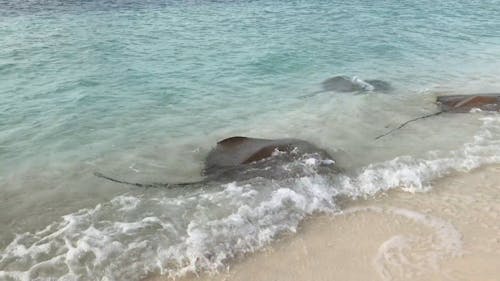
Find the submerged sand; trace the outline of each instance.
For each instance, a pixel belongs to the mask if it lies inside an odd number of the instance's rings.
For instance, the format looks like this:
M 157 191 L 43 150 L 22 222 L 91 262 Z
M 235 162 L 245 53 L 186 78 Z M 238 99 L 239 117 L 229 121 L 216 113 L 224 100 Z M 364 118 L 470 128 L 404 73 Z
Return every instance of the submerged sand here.
M 500 166 L 489 166 L 467 173 L 456 173 L 433 183 L 430 191 L 423 193 L 412 193 L 401 191 L 394 191 L 382 194 L 375 198 L 346 203 L 342 214 L 332 215 L 318 215 L 305 220 L 296 234 L 287 235 L 266 249 L 237 261 L 233 261 L 226 271 L 215 274 L 203 274 L 199 276 L 189 276 L 181 279 L 186 280 L 341 280 L 478 280 L 487 281 L 500 280 Z M 165 277 L 153 277 L 148 280 L 165 280 Z

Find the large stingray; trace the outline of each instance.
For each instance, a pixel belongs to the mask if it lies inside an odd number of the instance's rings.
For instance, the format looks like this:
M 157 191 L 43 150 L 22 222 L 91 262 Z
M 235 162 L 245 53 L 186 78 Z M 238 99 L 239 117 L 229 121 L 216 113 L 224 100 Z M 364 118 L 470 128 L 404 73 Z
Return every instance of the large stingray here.
M 391 85 L 387 82 L 382 80 L 373 79 L 369 80 L 363 80 L 355 76 L 354 77 L 342 76 L 335 76 L 325 80 L 321 83 L 322 89 L 318 91 L 302 96 L 304 98 L 310 97 L 320 93 L 327 92 L 341 92 L 345 93 L 350 92 L 358 92 L 356 93 L 364 92 L 379 91 L 384 92 L 388 92 L 393 89 Z
M 355 76 L 351 78 L 346 76 L 334 76 L 322 82 L 323 91 L 347 92 L 368 91 L 390 91 L 392 88 L 388 82 L 380 80 L 375 79 L 369 80 L 363 80 Z
M 440 109 L 439 111 L 426 115 L 415 118 L 405 122 L 399 126 L 383 134 L 376 137 L 375 139 L 379 139 L 393 132 L 394 131 L 402 128 L 408 124 L 415 121 L 439 115 L 443 113 L 466 113 L 471 111 L 472 109 L 477 108 L 484 111 L 500 111 L 500 93 L 488 93 L 486 94 L 462 95 L 457 95 L 437 96 L 436 102 Z
M 211 150 L 207 156 L 203 173 L 205 177 L 200 183 L 215 182 L 224 183 L 236 181 L 245 181 L 253 178 L 280 179 L 302 176 L 313 171 L 320 174 L 329 173 L 335 173 L 340 170 L 335 166 L 331 156 L 324 150 L 306 141 L 295 139 L 263 139 L 243 137 L 238 136 L 225 139 L 217 143 L 216 147 Z M 149 184 L 135 183 L 119 180 L 106 176 L 100 173 L 96 173 L 97 176 L 116 182 L 143 187 L 161 187 L 185 186 L 195 183 L 180 183 L 176 184 L 168 183 L 153 183 Z

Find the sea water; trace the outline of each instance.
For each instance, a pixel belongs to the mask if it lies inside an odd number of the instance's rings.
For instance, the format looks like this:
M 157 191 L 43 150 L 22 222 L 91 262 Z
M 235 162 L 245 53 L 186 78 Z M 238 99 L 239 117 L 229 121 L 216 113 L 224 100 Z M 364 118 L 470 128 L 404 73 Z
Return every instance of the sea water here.
M 500 1 L 362 1 L 157 1 L 0 0 L 0 280 L 139 280 L 150 273 L 177 276 L 190 272 L 222 270 L 231 259 L 262 248 L 284 233 L 295 231 L 300 220 L 312 213 L 341 211 L 337 198 L 367 198 L 394 187 L 413 193 L 431 189 L 433 180 L 457 170 L 468 170 L 490 163 L 500 163 L 500 115 L 477 111 L 466 114 L 445 114 L 415 122 L 377 141 L 375 137 L 407 120 L 438 111 L 434 102 L 437 94 L 465 94 L 500 91 Z M 146 189 L 117 184 L 93 176 L 96 171 L 133 182 L 180 182 L 200 180 L 204 158 L 217 140 L 236 135 L 269 138 L 293 137 L 307 140 L 330 152 L 343 173 L 335 177 L 317 176 L 313 160 L 302 163 L 309 175 L 277 181 L 262 179 L 182 189 Z M 393 90 L 349 93 L 322 92 L 321 81 L 340 74 L 364 80 L 379 79 L 389 82 Z

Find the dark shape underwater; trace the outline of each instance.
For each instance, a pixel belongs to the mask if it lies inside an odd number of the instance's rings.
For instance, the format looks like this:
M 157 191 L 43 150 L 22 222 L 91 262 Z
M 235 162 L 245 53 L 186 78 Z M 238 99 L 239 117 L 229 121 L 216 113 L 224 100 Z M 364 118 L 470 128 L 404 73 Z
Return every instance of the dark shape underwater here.
M 207 156 L 203 173 L 205 179 L 199 182 L 189 183 L 153 183 L 149 184 L 135 183 L 119 180 L 106 176 L 100 173 L 95 173 L 96 176 L 120 183 L 143 187 L 176 187 L 210 182 L 225 183 L 236 181 L 243 181 L 255 178 L 261 178 L 277 180 L 303 176 L 313 173 L 321 174 L 336 173 L 340 171 L 334 164 L 331 156 L 324 150 L 306 141 L 297 139 L 261 139 L 236 136 L 219 141 Z
M 370 80 L 363 80 L 355 76 L 351 78 L 346 76 L 336 76 L 328 79 L 322 82 L 323 91 L 348 92 L 372 91 L 376 91 L 387 92 L 392 90 L 392 86 L 388 82 L 381 80 L 374 79 Z
M 332 157 L 324 150 L 306 141 L 295 139 L 263 139 L 243 137 L 238 136 L 225 139 L 218 142 L 216 147 L 209 152 L 205 162 L 205 168 L 203 172 L 207 179 L 215 181 L 226 181 L 246 180 L 257 177 L 261 177 L 271 179 L 281 179 L 289 177 L 305 175 L 304 174 L 301 160 L 311 159 L 317 166 L 316 173 L 327 173 L 339 170 L 334 167 Z M 286 165 L 296 163 L 297 167 L 293 165 Z
M 493 111 L 500 112 L 500 93 L 487 93 L 485 94 L 461 95 L 457 95 L 437 96 L 436 102 L 440 109 L 439 111 L 409 120 L 403 123 L 397 127 L 387 132 L 376 137 L 375 140 L 379 139 L 392 133 L 393 132 L 402 128 L 408 124 L 415 121 L 439 115 L 443 113 L 469 113 L 472 109 L 477 108 L 484 111 Z

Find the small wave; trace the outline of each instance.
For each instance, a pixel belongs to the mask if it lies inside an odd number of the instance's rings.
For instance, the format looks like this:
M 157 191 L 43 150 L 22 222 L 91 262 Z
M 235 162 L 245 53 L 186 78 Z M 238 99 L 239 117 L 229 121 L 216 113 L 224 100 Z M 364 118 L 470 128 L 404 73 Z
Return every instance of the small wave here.
M 474 137 L 472 142 L 464 144 L 461 149 L 449 152 L 435 151 L 431 151 L 427 153 L 422 158 L 418 158 L 407 156 L 400 156 L 388 161 L 371 164 L 361 170 L 361 171 L 356 177 L 341 176 L 339 186 L 343 193 L 353 198 L 363 197 L 368 198 L 378 192 L 388 190 L 394 188 L 400 188 L 405 191 L 412 192 L 424 192 L 431 188 L 430 184 L 432 180 L 446 175 L 454 171 L 462 171 L 466 172 L 485 164 L 500 163 L 500 141 L 497 136 L 500 136 L 500 116 L 496 114 L 481 118 L 483 124 Z

